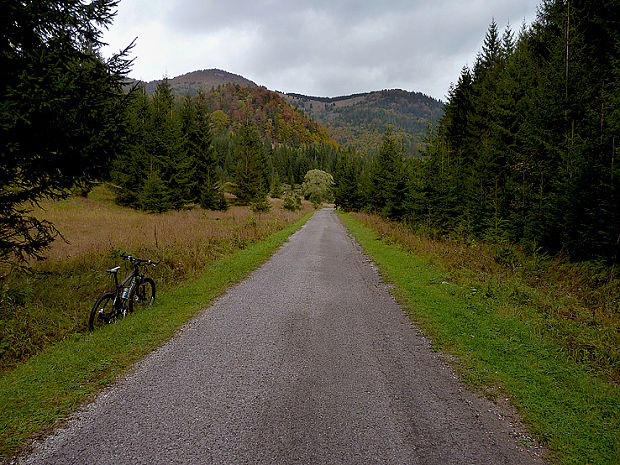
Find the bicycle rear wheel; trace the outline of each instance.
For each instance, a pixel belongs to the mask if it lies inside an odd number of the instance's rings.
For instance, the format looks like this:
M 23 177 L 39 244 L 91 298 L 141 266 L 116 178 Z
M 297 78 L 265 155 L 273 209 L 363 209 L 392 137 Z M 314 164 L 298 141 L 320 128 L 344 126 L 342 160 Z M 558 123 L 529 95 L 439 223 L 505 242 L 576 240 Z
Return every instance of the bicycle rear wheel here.
M 155 285 L 152 279 L 147 277 L 143 279 L 137 287 L 134 297 L 133 302 L 138 306 L 143 306 L 150 305 L 153 303 L 155 296 Z
M 109 292 L 101 295 L 94 305 L 90 313 L 89 322 L 89 330 L 92 331 L 96 328 L 116 321 L 117 315 L 116 309 L 114 307 L 115 293 Z

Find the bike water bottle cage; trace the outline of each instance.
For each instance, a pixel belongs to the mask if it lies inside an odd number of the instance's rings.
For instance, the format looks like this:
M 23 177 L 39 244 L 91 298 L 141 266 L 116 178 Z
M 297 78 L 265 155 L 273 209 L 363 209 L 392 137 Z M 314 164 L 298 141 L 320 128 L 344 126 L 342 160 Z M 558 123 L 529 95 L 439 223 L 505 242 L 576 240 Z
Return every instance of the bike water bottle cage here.
M 116 267 L 106 270 L 108 273 L 117 273 L 118 271 L 121 267 L 120 266 L 116 266 Z

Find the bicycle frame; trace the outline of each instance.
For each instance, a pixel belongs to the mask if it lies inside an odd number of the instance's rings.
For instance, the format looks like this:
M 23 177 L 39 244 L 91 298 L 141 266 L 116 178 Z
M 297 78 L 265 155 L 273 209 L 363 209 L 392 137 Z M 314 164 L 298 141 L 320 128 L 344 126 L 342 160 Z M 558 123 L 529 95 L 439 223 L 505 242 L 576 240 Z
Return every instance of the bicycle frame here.
M 143 265 L 157 266 L 162 260 L 156 261 L 142 259 L 122 253 L 121 258 L 130 262 L 134 267 L 125 278 L 119 283 L 118 272 L 122 266 L 117 266 L 106 271 L 113 274 L 114 285 L 114 289 L 101 295 L 91 310 L 89 321 L 89 328 L 91 331 L 98 322 L 111 323 L 115 321 L 119 318 L 124 318 L 128 313 L 133 311 L 135 303 L 143 304 L 144 303 L 152 304 L 155 296 L 155 284 L 153 280 L 145 275 L 139 268 Z
M 114 280 L 115 288 L 114 293 L 115 295 L 113 304 L 115 309 L 122 311 L 124 315 L 128 311 L 126 303 L 133 298 L 136 287 L 140 284 L 144 277 L 144 274 L 140 272 L 139 267 L 141 262 L 146 263 L 148 262 L 128 256 L 128 260 L 130 260 L 134 268 L 131 272 L 122 282 L 118 283 L 118 268 L 114 269 L 115 271 L 108 270 L 114 275 Z M 128 292 L 124 292 L 126 288 Z

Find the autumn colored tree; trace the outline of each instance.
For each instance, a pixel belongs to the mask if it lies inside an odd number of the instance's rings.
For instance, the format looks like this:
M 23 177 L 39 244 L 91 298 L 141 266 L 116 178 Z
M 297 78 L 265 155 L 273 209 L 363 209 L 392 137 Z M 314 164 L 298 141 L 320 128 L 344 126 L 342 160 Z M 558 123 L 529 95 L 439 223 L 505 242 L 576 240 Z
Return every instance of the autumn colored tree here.
M 334 181 L 333 176 L 325 171 L 314 169 L 307 172 L 304 178 L 304 182 L 302 185 L 302 192 L 306 199 L 313 203 L 315 206 L 327 201 L 333 200 L 333 195 L 332 188 Z

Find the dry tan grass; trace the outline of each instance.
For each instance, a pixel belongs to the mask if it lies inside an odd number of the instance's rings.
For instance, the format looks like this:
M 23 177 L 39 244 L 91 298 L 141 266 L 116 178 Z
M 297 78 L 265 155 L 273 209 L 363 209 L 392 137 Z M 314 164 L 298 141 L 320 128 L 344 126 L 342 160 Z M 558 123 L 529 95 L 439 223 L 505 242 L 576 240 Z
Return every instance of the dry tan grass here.
M 291 212 L 280 208 L 281 200 L 273 199 L 271 212 L 259 214 L 254 213 L 246 207 L 232 207 L 226 212 L 206 211 L 199 208 L 185 211 L 174 211 L 156 215 L 119 207 L 109 202 L 103 202 L 87 198 L 76 197 L 60 202 L 43 202 L 35 212 L 37 218 L 50 220 L 60 232 L 65 241 L 59 237 L 44 254 L 50 261 L 65 260 L 91 254 L 117 249 L 128 251 L 145 249 L 168 250 L 190 249 L 225 240 L 235 240 L 243 243 L 262 238 L 283 226 L 291 223 L 312 208 L 307 202 L 301 212 Z
M 34 213 L 37 217 L 52 222 L 66 240 L 58 239 L 43 253 L 47 260 L 31 263 L 33 273 L 12 272 L 0 284 L 0 346 L 0 372 L 33 355 L 52 343 L 79 331 L 85 331 L 91 306 L 98 296 L 112 286 L 111 276 L 104 271 L 114 265 L 122 265 L 121 275 L 125 277 L 130 268 L 128 263 L 120 259 L 119 252 L 123 251 L 139 257 L 162 261 L 159 266 L 143 270 L 156 280 L 158 292 L 180 284 L 202 272 L 208 264 L 288 226 L 313 208 L 306 201 L 301 211 L 291 212 L 281 208 L 282 201 L 274 200 L 269 213 L 255 213 L 246 207 L 232 207 L 226 212 L 206 211 L 198 208 L 161 214 L 149 214 L 114 205 L 112 192 L 100 185 L 86 198 L 77 197 L 55 202 L 44 202 Z

